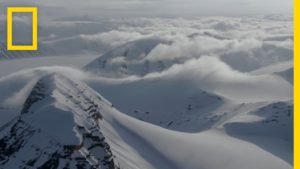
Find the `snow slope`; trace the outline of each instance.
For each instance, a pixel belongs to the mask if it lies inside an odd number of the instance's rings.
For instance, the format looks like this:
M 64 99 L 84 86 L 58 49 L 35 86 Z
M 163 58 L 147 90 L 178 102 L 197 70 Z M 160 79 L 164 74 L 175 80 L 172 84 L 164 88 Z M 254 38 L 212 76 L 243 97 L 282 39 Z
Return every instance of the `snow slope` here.
M 293 65 L 293 60 L 288 60 L 290 61 L 281 62 L 264 67 L 260 69 L 258 69 L 254 71 L 250 72 L 251 74 L 255 75 L 272 74 L 277 75 L 281 77 L 293 85 L 293 78 L 294 74 Z
M 133 146 L 138 150 L 138 153 L 145 157 L 149 163 L 153 165 L 152 168 L 186 168 L 191 169 L 202 168 L 206 169 L 221 168 L 229 169 L 236 168 L 275 168 L 281 169 L 284 168 L 292 168 L 290 164 L 274 155 L 262 149 L 251 143 L 247 142 L 225 135 L 221 132 L 213 130 L 195 134 L 180 133 L 159 128 L 148 124 L 144 125 L 140 122 L 118 117 L 118 118 L 121 123 L 118 128 L 126 128 L 121 130 L 125 133 L 121 135 L 123 139 L 126 139 L 126 132 L 130 139 L 127 138 L 127 142 Z M 281 153 L 290 153 L 288 149 L 286 149 Z M 141 165 L 137 168 L 147 168 Z M 272 148 L 277 148 L 275 144 Z
M 228 116 L 220 116 L 216 122 L 203 132 L 191 133 L 173 131 L 130 117 L 114 108 L 114 105 L 107 101 L 95 91 L 75 78 L 68 78 L 62 73 L 47 73 L 39 78 L 33 87 L 22 107 L 21 114 L 1 128 L 0 137 L 0 164 L 3 169 L 20 167 L 31 168 L 62 168 L 66 166 L 71 169 L 79 166 L 86 168 L 96 167 L 100 168 L 147 169 L 183 169 L 196 169 L 200 168 L 207 169 L 229 169 L 236 168 L 251 169 L 255 168 L 274 169 L 287 169 L 292 168 L 292 135 L 291 130 L 293 113 L 290 101 L 243 104 L 236 111 L 228 112 Z M 220 106 L 220 112 L 226 108 Z

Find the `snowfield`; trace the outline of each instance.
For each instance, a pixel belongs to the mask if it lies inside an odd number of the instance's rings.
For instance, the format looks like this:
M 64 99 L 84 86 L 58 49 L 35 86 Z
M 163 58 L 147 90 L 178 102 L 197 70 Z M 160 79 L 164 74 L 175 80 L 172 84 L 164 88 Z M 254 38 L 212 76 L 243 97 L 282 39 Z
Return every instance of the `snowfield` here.
M 277 19 L 257 16 L 259 17 L 224 17 L 174 18 L 141 18 L 115 19 L 104 21 L 88 18 L 57 18 L 41 25 L 43 32 L 41 36 L 42 48 L 36 53 L 10 53 L 1 48 L 0 54 L 4 54 L 0 62 L 0 168 L 7 169 L 17 168 L 36 169 L 94 168 L 101 169 L 293 169 L 293 40 L 292 21 L 285 17 Z

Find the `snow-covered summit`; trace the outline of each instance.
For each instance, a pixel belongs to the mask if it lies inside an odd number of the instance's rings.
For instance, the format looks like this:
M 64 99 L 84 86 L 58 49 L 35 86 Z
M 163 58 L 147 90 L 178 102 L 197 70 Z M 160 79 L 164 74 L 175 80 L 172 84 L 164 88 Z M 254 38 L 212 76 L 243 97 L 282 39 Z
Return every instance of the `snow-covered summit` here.
M 165 60 L 151 61 L 146 58 L 149 53 L 159 45 L 173 43 L 159 38 L 146 38 L 144 39 L 140 39 L 126 44 L 122 46 L 116 48 L 108 52 L 101 56 L 97 59 L 89 63 L 85 68 L 88 71 L 102 76 L 109 77 L 125 77 L 130 75 L 143 76 L 149 73 L 156 72 L 160 72 L 165 70 L 170 67 L 174 64 L 181 62 L 178 60 Z
M 110 103 L 104 100 L 100 96 L 93 92 L 84 85 L 73 81 L 61 75 L 55 74 L 47 75 L 38 81 L 32 90 L 24 104 L 21 114 L 7 125 L 1 132 L 3 136 L 0 140 L 0 158 L 1 168 L 108 168 L 114 168 L 113 156 L 109 146 L 106 142 L 105 138 L 101 130 L 101 123 L 102 119 L 101 108 L 104 106 L 110 107 Z

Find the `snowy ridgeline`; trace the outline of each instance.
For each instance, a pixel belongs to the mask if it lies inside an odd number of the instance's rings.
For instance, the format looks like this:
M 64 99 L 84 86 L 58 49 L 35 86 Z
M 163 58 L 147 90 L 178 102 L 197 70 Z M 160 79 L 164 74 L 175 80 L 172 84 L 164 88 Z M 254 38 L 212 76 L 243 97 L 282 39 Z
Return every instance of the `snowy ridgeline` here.
M 85 86 L 79 86 L 73 82 L 63 77 L 56 75 L 50 75 L 39 80 L 29 95 L 24 105 L 20 115 L 8 124 L 1 132 L 2 136 L 1 143 L 1 167 L 6 168 L 17 168 L 21 167 L 34 168 L 88 168 L 114 168 L 114 164 L 111 151 L 101 131 L 100 124 L 102 120 L 101 107 L 109 104 L 108 102 L 102 101 L 100 96 L 93 92 L 88 90 Z
M 203 92 L 200 98 L 209 100 L 209 105 L 186 106 L 186 118 L 190 118 L 195 121 L 191 123 L 179 116 L 174 119 L 173 124 L 161 124 L 161 126 L 172 130 L 165 129 L 155 125 L 141 121 L 135 118 L 163 118 L 156 115 L 151 117 L 151 113 L 133 118 L 122 113 L 115 109 L 113 105 L 84 83 L 77 80 L 72 80 L 59 73 L 42 75 L 35 83 L 22 107 L 21 113 L 7 123 L 3 123 L 0 134 L 0 160 L 1 168 L 107 168 L 138 169 L 142 168 L 149 169 L 180 169 L 184 168 L 195 169 L 199 168 L 210 169 L 216 168 L 231 169 L 241 168 L 246 169 L 260 168 L 275 169 L 285 169 L 292 168 L 292 128 L 293 110 L 291 101 L 235 104 L 226 99 Z M 204 132 L 190 133 L 179 132 L 176 130 L 188 130 L 189 126 L 194 130 L 202 131 Z M 204 109 L 208 113 L 201 114 Z M 4 106 L 1 111 L 5 111 Z M 210 107 L 215 107 L 214 111 Z

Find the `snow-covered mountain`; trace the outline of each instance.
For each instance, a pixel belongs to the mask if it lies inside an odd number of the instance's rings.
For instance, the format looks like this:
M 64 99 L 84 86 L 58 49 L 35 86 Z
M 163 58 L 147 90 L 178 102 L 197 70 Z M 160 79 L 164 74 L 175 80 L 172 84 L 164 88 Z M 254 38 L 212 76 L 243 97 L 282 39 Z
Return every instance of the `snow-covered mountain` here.
M 293 65 L 293 60 L 291 60 L 289 61 L 281 62 L 264 67 L 251 72 L 249 73 L 256 75 L 269 74 L 273 74 L 281 77 L 293 85 L 294 70 Z
M 131 42 L 123 46 L 114 49 L 108 52 L 101 56 L 97 59 L 93 61 L 85 67 L 86 70 L 97 74 L 102 76 L 111 77 L 123 77 L 127 76 L 134 75 L 142 76 L 152 72 L 159 72 L 164 70 L 168 68 L 172 65 L 172 62 L 164 61 L 151 62 L 145 58 L 157 45 L 162 44 L 171 43 L 164 40 L 157 38 L 146 38 L 148 39 L 143 39 Z
M 101 129 L 102 114 L 101 113 L 103 106 L 111 106 L 98 95 L 83 85 L 78 84 L 62 76 L 56 75 L 49 75 L 40 79 L 36 84 L 29 95 L 24 104 L 20 115 L 11 120 L 1 128 L 0 151 L 0 164 L 1 168 L 106 168 L 108 169 L 115 168 L 110 147 L 107 143 Z
M 115 105 L 109 102 L 95 91 L 79 80 L 72 79 L 60 73 L 42 73 L 42 75 L 30 90 L 29 94 L 21 109 L 21 113 L 8 122 L 1 126 L 0 138 L 0 166 L 5 169 L 10 168 L 106 168 L 111 169 L 115 168 L 152 169 L 162 168 L 167 169 L 179 169 L 186 168 L 195 169 L 202 168 L 206 169 L 217 168 L 231 169 L 236 168 L 251 169 L 256 168 L 279 169 L 287 169 L 292 168 L 292 129 L 293 110 L 291 101 L 238 104 L 229 104 L 227 99 L 203 92 L 200 98 L 207 99 L 214 106 L 219 105 L 218 111 L 209 111 L 210 123 L 206 123 L 204 118 L 198 118 L 197 123 L 186 123 L 186 125 L 194 125 L 200 122 L 208 128 L 202 129 L 203 132 L 190 133 L 177 131 L 176 125 L 170 130 L 128 116 L 115 109 Z M 197 109 L 197 105 L 186 107 L 186 111 L 190 111 L 195 114 L 191 109 Z M 183 120 L 178 116 L 177 123 Z M 201 101 L 194 100 L 202 106 Z M 201 114 L 201 108 L 197 111 Z M 204 117 L 206 113 L 202 111 Z M 192 114 L 191 119 L 195 118 Z
M 218 87 L 211 88 L 210 85 L 216 85 L 220 75 L 207 86 L 206 81 L 213 79 L 214 73 L 223 71 L 218 68 L 223 66 L 230 67 L 224 63 L 213 71 L 213 66 L 209 67 L 210 62 L 205 59 L 191 58 L 168 58 L 156 60 L 147 60 L 147 55 L 160 45 L 173 44 L 157 38 L 155 39 L 143 39 L 131 42 L 123 46 L 118 47 L 94 60 L 85 67 L 85 70 L 103 79 L 103 80 L 88 81 L 90 86 L 110 100 L 120 111 L 138 119 L 166 128 L 178 131 L 191 132 L 199 132 L 210 128 L 224 119 L 230 118 L 233 114 L 237 114 L 243 111 L 257 108 L 266 104 L 264 101 L 268 102 L 285 100 L 291 97 L 279 96 L 275 99 L 260 99 L 266 96 L 260 92 L 254 94 L 257 86 L 254 87 L 254 91 L 245 92 L 244 87 L 238 79 L 238 85 L 230 90 L 223 86 L 230 84 L 230 88 L 236 84 L 228 82 L 223 83 Z M 277 66 L 271 65 L 269 70 L 257 70 L 257 72 L 251 72 L 254 76 L 249 78 L 253 79 L 261 78 L 263 81 L 267 79 L 278 78 L 276 72 L 286 70 L 281 67 L 290 67 L 290 60 L 283 66 Z M 288 88 L 292 88 L 291 83 L 286 82 L 286 79 L 279 78 L 280 83 Z M 235 98 L 235 93 L 244 93 L 243 95 L 246 99 Z M 228 67 L 224 72 L 229 71 L 236 72 Z M 278 93 L 278 89 L 275 89 L 271 94 Z M 247 101 L 253 95 L 254 101 Z M 171 77 L 167 73 L 177 73 Z M 224 88 L 218 91 L 214 88 Z M 245 76 L 241 72 L 238 76 Z M 217 59 L 212 59 L 218 62 L 222 62 Z M 257 105 L 252 107 L 253 102 Z M 181 65 L 186 65 L 183 69 Z M 280 90 L 286 90 L 280 87 Z M 197 35 L 188 38 L 193 38 Z M 193 64 L 197 62 L 200 64 Z M 270 88 L 268 84 L 267 88 Z

